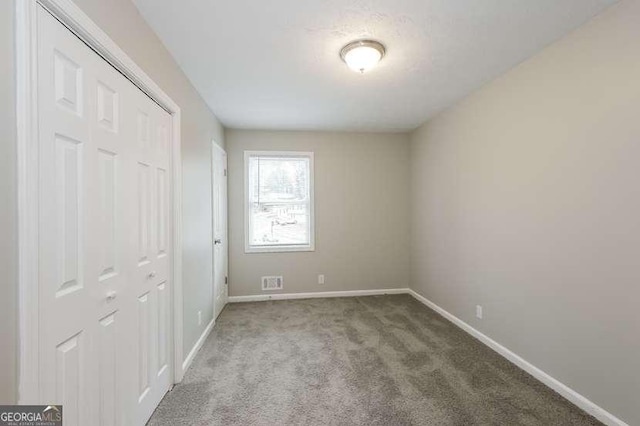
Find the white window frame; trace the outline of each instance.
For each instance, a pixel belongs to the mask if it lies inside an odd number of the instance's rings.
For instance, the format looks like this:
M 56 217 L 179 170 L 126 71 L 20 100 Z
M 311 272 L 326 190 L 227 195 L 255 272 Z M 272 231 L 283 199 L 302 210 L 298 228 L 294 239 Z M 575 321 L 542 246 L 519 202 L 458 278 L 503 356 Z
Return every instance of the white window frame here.
M 315 201 L 314 188 L 314 152 L 288 151 L 244 151 L 244 199 L 245 215 L 244 219 L 245 225 L 245 253 L 272 253 L 295 252 L 306 252 L 315 251 L 315 209 L 314 205 Z M 250 224 L 251 206 L 249 185 L 250 181 L 249 172 L 249 162 L 250 158 L 255 156 L 284 158 L 288 157 L 295 158 L 309 158 L 309 213 L 309 244 L 303 245 L 252 246 L 250 239 Z

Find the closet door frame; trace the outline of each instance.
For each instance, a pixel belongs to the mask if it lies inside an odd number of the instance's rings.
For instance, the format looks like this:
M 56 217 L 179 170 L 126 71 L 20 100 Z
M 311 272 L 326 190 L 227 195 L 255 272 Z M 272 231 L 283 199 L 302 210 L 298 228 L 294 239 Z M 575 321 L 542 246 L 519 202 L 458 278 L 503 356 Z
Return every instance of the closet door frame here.
M 37 6 L 41 5 L 93 50 L 132 82 L 171 115 L 172 131 L 170 136 L 171 146 L 172 200 L 172 272 L 171 317 L 173 346 L 173 383 L 181 382 L 184 373 L 183 369 L 182 246 L 182 186 L 180 125 L 181 113 L 179 106 L 103 31 L 71 0 L 16 0 L 16 92 L 18 196 L 18 260 L 19 327 L 18 338 L 19 386 L 17 398 L 19 404 L 38 404 L 39 380 L 39 336 L 38 321 L 40 309 L 38 304 L 39 274 L 38 246 L 39 236 L 39 206 L 38 167 L 39 159 L 38 136 L 38 112 L 37 73 L 38 69 L 37 40 Z

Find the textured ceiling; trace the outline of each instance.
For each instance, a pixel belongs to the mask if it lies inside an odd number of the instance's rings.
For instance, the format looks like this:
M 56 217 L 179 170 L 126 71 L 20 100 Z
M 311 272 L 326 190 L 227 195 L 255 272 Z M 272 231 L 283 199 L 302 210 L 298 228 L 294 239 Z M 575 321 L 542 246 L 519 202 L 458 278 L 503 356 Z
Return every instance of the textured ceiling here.
M 134 0 L 138 8 L 174 56 L 194 85 L 224 125 L 231 128 L 401 131 L 414 129 L 429 118 L 588 20 L 618 0 L 234 0 Z M 339 57 L 340 47 L 357 38 L 373 38 L 386 44 L 387 54 L 378 67 L 369 73 L 360 75 L 348 69 Z

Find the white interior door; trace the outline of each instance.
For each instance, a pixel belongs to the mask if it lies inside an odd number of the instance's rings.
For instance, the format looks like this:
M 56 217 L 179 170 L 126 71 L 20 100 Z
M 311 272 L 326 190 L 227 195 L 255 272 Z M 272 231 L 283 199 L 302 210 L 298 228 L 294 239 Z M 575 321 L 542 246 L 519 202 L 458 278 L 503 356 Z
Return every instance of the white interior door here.
M 172 338 L 171 315 L 171 279 L 172 274 L 171 229 L 171 175 L 170 148 L 171 116 L 130 82 L 130 95 L 127 100 L 128 121 L 132 126 L 134 138 L 129 139 L 133 151 L 129 160 L 135 170 L 131 170 L 127 180 L 129 184 L 128 203 L 134 216 L 129 226 L 131 242 L 129 246 L 135 248 L 128 261 L 132 269 L 129 278 L 133 291 L 127 295 L 136 305 L 133 311 L 136 318 L 131 324 L 137 324 L 133 336 L 137 350 L 134 364 L 137 368 L 137 380 L 135 398 L 136 424 L 145 424 L 172 384 L 171 355 Z
M 49 404 L 64 404 L 64 425 L 140 425 L 145 423 L 172 382 L 171 271 L 171 212 L 170 116 L 42 8 L 38 7 L 39 218 L 40 226 L 39 261 L 39 353 L 40 401 Z
M 212 196 L 213 204 L 213 233 L 214 247 L 213 251 L 214 259 L 214 318 L 218 316 L 226 304 L 228 295 L 228 278 L 227 280 L 228 260 L 227 223 L 227 153 L 214 142 L 212 145 L 212 184 L 213 192 Z

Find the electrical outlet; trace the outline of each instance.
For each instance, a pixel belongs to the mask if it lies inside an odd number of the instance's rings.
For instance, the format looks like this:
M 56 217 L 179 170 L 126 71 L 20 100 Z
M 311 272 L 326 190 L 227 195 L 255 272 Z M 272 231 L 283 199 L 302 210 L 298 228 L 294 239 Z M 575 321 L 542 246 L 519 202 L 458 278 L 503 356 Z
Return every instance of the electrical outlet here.
M 198 325 L 202 325 L 202 312 L 200 311 L 199 310 L 197 315 L 198 319 Z
M 321 275 L 318 275 L 318 284 L 324 284 L 325 282 L 325 276 L 323 274 L 319 274 Z
M 483 309 L 481 305 L 476 305 L 476 316 L 478 319 L 482 319 L 483 317 Z

